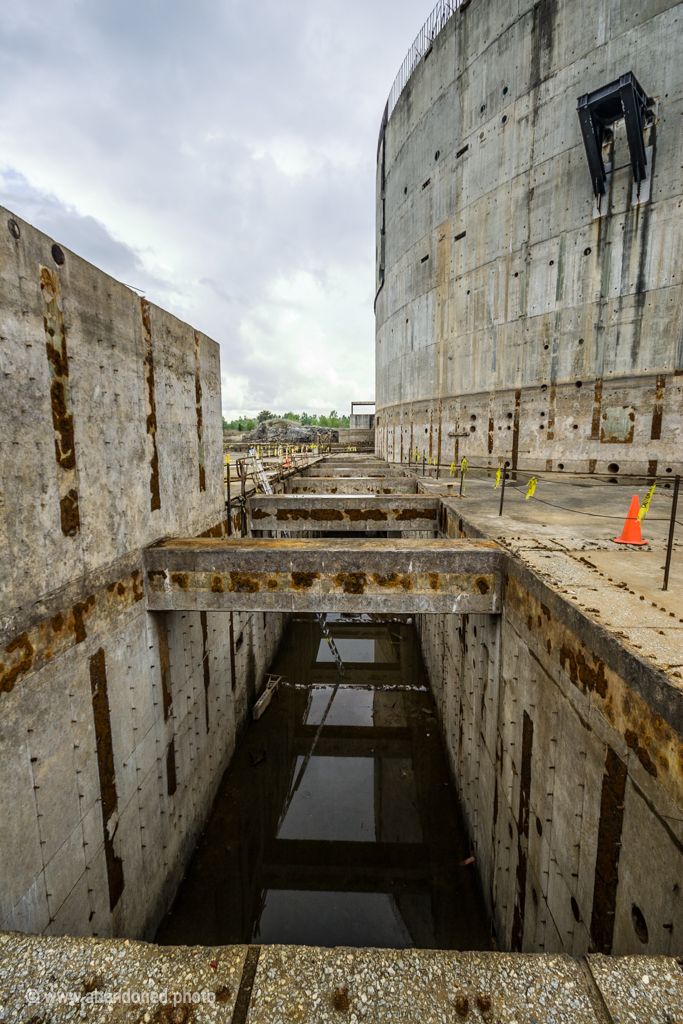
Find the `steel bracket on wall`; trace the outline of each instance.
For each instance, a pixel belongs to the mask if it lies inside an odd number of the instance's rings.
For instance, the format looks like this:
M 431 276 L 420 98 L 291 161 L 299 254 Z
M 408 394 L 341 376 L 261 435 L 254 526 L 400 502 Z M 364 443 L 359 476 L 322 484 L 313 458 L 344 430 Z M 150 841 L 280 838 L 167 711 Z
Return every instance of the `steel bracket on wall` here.
M 597 197 L 605 193 L 606 172 L 602 154 L 602 145 L 609 139 L 608 132 L 617 121 L 624 119 L 634 179 L 637 184 L 643 181 L 647 174 L 646 153 L 643 132 L 655 102 L 643 90 L 631 71 L 616 81 L 578 99 L 577 109 L 585 146 L 594 192 Z

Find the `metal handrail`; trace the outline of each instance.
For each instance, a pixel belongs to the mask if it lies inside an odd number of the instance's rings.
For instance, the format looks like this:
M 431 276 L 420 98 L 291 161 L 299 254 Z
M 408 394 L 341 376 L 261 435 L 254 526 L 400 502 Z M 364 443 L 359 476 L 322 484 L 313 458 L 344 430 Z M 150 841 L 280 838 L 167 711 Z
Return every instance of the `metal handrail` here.
M 462 4 L 464 0 L 439 0 L 429 17 L 420 30 L 400 68 L 392 87 L 388 98 L 385 116 L 387 121 L 395 107 L 399 97 L 420 61 L 432 45 L 437 36 L 457 9 Z

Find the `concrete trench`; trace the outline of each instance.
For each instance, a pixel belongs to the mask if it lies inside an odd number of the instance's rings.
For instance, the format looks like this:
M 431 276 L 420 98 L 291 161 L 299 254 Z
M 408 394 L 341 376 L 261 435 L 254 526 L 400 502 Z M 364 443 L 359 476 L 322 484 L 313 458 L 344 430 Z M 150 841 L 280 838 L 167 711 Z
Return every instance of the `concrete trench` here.
M 40 277 L 52 243 L 22 221 L 21 241 L 3 236 L 1 255 L 11 287 L 3 297 L 5 319 L 24 324 L 9 340 L 15 360 L 3 390 L 2 622 L 0 686 L 0 996 L 3 1018 L 30 1021 L 118 1018 L 183 1024 L 188 1020 L 522 1020 L 673 1020 L 683 1004 L 679 963 L 683 720 L 680 689 L 582 613 L 512 553 L 469 527 L 447 496 L 421 495 L 418 477 L 376 460 L 353 461 L 354 476 L 334 475 L 343 458 L 330 458 L 312 475 L 289 475 L 279 496 L 250 498 L 250 524 L 277 535 L 232 539 L 236 516 L 224 508 L 217 345 L 68 253 L 64 270 Z M 496 952 L 281 946 L 159 947 L 149 942 L 172 904 L 292 613 L 414 615 L 445 753 L 458 798 Z M 61 387 L 68 369 L 73 434 L 61 431 L 55 459 L 50 368 L 45 349 L 45 307 L 64 324 Z M 117 315 L 103 324 L 98 366 L 88 356 L 92 284 L 107 290 Z M 383 475 L 364 475 L 370 461 Z

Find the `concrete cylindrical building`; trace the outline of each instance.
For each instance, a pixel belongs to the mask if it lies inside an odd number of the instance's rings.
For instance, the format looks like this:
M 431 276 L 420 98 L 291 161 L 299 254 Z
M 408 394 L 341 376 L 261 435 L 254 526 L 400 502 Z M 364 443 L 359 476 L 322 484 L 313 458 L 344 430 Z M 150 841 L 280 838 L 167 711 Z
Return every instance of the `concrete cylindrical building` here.
M 674 474 L 683 471 L 680 439 L 683 377 L 683 4 L 664 0 L 590 0 L 465 0 L 449 17 L 452 4 L 441 0 L 440 25 L 394 104 L 396 86 L 381 126 L 377 174 L 376 435 L 379 454 L 404 463 L 414 451 L 448 464 L 466 456 L 471 465 L 601 473 Z M 612 117 L 600 91 L 632 73 L 646 95 L 639 121 Z M 604 187 L 591 173 L 576 101 L 585 95 L 594 105 L 595 151 L 605 164 Z M 647 160 L 646 173 L 638 173 L 633 156 L 639 145 Z

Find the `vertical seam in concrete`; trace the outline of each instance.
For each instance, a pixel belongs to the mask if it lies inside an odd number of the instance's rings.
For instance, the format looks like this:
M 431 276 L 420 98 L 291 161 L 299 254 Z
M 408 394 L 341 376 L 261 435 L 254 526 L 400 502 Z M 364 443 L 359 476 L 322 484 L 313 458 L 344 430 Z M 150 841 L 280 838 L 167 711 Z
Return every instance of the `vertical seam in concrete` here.
M 204 458 L 202 394 L 200 363 L 200 340 L 197 330 L 193 331 L 195 355 L 195 394 L 198 444 L 199 476 L 199 485 L 200 491 L 206 491 L 206 484 Z
M 592 972 L 588 958 L 580 958 L 579 965 L 586 979 L 588 995 L 597 1019 L 602 1024 L 614 1024 L 614 1019 L 610 1013 L 600 988 Z
M 144 347 L 145 352 L 144 361 L 146 376 L 146 431 L 152 442 L 152 454 L 149 462 L 150 468 L 150 511 L 161 509 L 159 466 L 157 442 L 156 437 L 157 428 L 154 365 L 149 302 L 142 297 L 140 300 Z
M 154 615 L 157 629 L 157 637 L 159 652 L 160 673 L 162 690 L 162 701 L 164 721 L 168 720 L 172 707 L 172 695 L 169 646 L 166 613 L 160 612 Z
M 521 388 L 515 389 L 515 404 L 513 426 L 512 453 L 511 462 L 511 468 L 513 473 L 517 471 L 518 457 L 519 435 L 521 396 Z
M 46 351 L 50 376 L 50 392 L 53 422 L 56 460 L 58 467 L 58 488 L 62 534 L 73 538 L 80 530 L 80 517 L 77 484 L 73 413 L 70 384 L 66 333 L 63 316 L 59 277 L 56 272 L 41 266 L 40 286 L 45 308 L 44 313 L 44 326 L 46 338 Z
M 261 947 L 249 945 L 242 970 L 242 974 L 232 1019 L 232 1024 L 246 1024 L 247 1016 L 257 968 Z
M 229 628 L 230 663 L 231 671 L 231 688 L 234 692 L 236 685 L 236 670 L 235 653 L 234 630 L 234 615 L 233 611 L 230 611 Z

